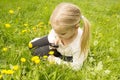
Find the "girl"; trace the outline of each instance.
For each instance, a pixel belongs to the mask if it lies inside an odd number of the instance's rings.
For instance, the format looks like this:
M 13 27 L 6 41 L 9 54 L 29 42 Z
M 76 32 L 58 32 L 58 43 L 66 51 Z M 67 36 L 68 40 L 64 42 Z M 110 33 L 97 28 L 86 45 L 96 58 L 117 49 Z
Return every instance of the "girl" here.
M 89 40 L 90 32 L 89 28 L 90 26 L 89 22 L 81 13 L 79 7 L 76 6 L 76 5 L 69 3 L 62 3 L 58 5 L 53 12 L 50 18 L 50 22 L 52 27 L 52 29 L 48 35 L 42 38 L 38 38 L 31 41 L 29 45 L 31 45 L 30 49 L 31 48 L 35 48 L 33 52 L 33 55 L 44 56 L 44 55 L 48 55 L 48 61 L 53 61 L 58 64 L 65 64 L 72 67 L 72 69 L 77 70 L 81 68 L 87 56 L 89 47 Z M 54 56 L 49 55 L 48 52 L 51 50 L 55 51 L 54 52 Z M 84 24 L 83 29 L 80 28 L 80 21 L 82 20 Z

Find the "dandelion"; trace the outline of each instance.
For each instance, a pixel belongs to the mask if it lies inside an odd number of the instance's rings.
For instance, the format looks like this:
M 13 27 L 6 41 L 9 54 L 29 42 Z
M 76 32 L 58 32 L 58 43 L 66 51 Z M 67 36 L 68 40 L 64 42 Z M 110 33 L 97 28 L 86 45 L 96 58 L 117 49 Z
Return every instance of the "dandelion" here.
M 8 47 L 7 49 L 6 47 L 1 50 L 4 52 L 8 51 Z
M 54 51 L 51 51 L 47 54 L 53 55 L 54 53 Z
M 29 41 L 28 47 L 31 48 L 33 47 L 32 43 L 30 42 Z
M 5 25 L 6 28 L 10 28 L 12 26 L 8 23 L 6 24 Z
M 49 57 L 46 55 L 44 55 L 43 58 L 46 59 Z
M 29 24 L 25 23 L 24 26 L 27 27 L 28 25 Z
M 40 63 L 40 59 L 38 59 L 34 61 L 36 65 L 37 64 Z
M 7 70 L 6 74 L 10 75 L 14 73 L 14 71 L 12 70 Z
M 40 60 L 38 56 L 35 56 L 31 58 L 31 62 L 32 61 L 36 64 L 40 63 Z
M 43 25 L 45 23 L 43 22 L 39 22 L 39 25 Z
M 39 22 L 37 26 L 42 27 L 42 25 L 45 23 L 43 22 Z
M 20 62 L 26 62 L 26 59 L 24 58 L 19 59 L 22 61 Z
M 27 32 L 27 30 L 22 30 L 22 34 L 23 33 Z
M 105 70 L 104 73 L 106 74 L 110 74 L 111 71 L 109 70 Z
M 10 9 L 12 10 L 9 10 L 10 15 L 11 14 L 14 14 L 14 10 Z
M 34 61 L 39 59 L 39 57 L 38 56 L 33 56 L 31 59 L 31 61 L 35 62 Z
M 35 31 L 37 31 L 36 27 L 31 28 Z
M 2 77 L 4 76 L 0 75 L 0 79 L 2 79 Z
M 3 70 L 1 70 L 2 75 L 3 74 L 6 74 L 7 72 L 7 70 L 5 69 Z
M 16 66 L 13 66 L 13 70 L 16 70 L 14 71 L 18 70 L 19 66 L 18 65 L 14 65 Z
M 96 39 L 93 44 L 94 46 L 98 45 L 98 41 Z

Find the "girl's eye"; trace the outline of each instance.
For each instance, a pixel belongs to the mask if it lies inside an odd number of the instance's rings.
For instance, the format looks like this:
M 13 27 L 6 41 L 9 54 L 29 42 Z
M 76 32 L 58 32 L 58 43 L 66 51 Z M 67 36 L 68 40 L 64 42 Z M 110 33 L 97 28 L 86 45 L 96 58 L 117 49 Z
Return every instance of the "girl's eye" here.
M 60 34 L 63 35 L 65 35 L 65 33 Z

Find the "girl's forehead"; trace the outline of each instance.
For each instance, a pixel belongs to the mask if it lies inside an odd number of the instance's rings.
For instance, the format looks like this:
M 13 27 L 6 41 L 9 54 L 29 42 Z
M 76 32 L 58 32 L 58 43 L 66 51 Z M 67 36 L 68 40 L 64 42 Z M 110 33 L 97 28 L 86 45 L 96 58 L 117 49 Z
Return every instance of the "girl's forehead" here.
M 57 31 L 66 31 L 70 29 L 70 27 L 66 26 L 54 26 L 53 29 Z
M 72 28 L 70 26 L 66 25 L 61 25 L 55 24 L 51 26 L 55 29 L 65 29 Z

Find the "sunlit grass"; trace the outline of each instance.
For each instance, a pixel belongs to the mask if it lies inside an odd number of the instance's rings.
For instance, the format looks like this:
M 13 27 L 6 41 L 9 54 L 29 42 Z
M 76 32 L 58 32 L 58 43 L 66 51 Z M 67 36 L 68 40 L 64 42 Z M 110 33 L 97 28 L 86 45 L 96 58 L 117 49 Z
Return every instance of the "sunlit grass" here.
M 31 1 L 25 0 L 16 0 L 18 1 L 12 0 L 3 0 L 1 1 L 0 2 L 0 53 L 0 80 L 32 80 L 119 80 L 120 78 L 120 48 L 120 36 L 120 6 L 119 4 L 120 0 L 98 0 L 100 1 L 92 0 L 74 0 L 68 1 L 70 0 L 64 0 L 65 1 L 73 2 L 74 3 L 78 5 L 81 9 L 82 14 L 87 17 L 90 21 L 91 25 L 91 34 L 90 47 L 90 51 L 88 57 L 80 71 L 74 71 L 63 65 L 64 66 L 54 64 L 50 64 L 47 60 L 47 56 L 46 55 L 39 59 L 37 56 L 32 56 L 29 47 L 32 47 L 32 45 L 28 45 L 29 41 L 35 38 L 36 37 L 40 37 L 48 34 L 51 28 L 50 26 L 49 19 L 50 16 L 52 11 L 57 4 L 63 1 L 63 0 L 56 1 L 57 0 L 29 0 Z M 54 53 L 50 52 L 51 56 Z

